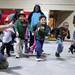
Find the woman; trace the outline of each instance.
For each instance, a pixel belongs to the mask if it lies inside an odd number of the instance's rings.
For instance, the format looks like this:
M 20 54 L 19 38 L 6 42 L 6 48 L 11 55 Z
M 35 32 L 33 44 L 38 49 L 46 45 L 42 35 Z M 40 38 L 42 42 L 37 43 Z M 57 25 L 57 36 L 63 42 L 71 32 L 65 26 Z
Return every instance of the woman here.
M 30 32 L 30 46 L 32 46 L 34 42 L 34 36 L 33 32 L 35 29 L 38 22 L 39 24 L 39 17 L 43 15 L 44 15 L 42 11 L 41 10 L 40 6 L 39 5 L 35 5 L 34 8 L 34 9 L 29 16 L 28 19 Z

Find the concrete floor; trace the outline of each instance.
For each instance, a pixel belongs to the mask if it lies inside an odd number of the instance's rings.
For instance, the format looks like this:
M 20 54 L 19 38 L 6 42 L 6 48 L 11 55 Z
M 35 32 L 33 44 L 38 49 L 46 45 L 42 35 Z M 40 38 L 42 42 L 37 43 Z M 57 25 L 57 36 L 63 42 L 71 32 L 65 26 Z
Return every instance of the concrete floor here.
M 35 59 L 37 58 L 33 57 L 25 58 L 25 57 L 17 59 L 13 56 L 12 57 L 8 57 L 7 59 L 9 63 L 9 68 L 6 70 L 2 70 L 0 71 L 0 75 L 75 75 L 75 54 L 73 55 L 70 53 L 68 53 L 68 49 L 70 45 L 70 43 L 65 42 L 64 45 L 64 50 L 62 54 L 61 53 L 61 58 L 57 58 L 55 57 L 55 53 L 57 45 L 55 42 L 48 42 L 46 41 L 44 45 L 44 48 L 42 49 L 44 49 L 46 53 L 50 54 L 51 55 L 47 55 L 47 60 L 45 61 L 37 62 Z

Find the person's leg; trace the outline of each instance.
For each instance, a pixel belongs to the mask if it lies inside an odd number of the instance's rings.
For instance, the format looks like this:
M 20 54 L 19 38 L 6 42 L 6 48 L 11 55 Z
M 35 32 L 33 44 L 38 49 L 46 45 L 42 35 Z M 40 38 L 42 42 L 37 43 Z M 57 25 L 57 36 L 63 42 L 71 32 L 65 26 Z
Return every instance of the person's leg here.
M 33 45 L 34 41 L 34 35 L 33 37 L 32 32 L 30 32 L 30 47 Z
M 36 42 L 36 49 L 35 47 L 36 53 L 36 57 L 37 59 L 41 58 L 42 50 L 42 46 L 40 41 L 38 39 Z
M 11 42 L 10 42 L 6 44 L 6 52 L 8 56 L 11 56 L 10 52 L 11 48 Z
M 73 54 L 74 45 L 72 44 L 69 49 L 69 53 L 70 52 Z
M 5 43 L 2 43 L 2 45 L 0 49 L 0 52 L 4 55 Z
M 55 54 L 56 57 L 60 57 L 60 54 L 63 50 L 63 41 L 60 39 L 58 43 L 57 50 Z
M 14 43 L 12 44 L 11 42 L 10 47 L 10 52 L 13 53 L 14 53 Z
M 25 40 L 25 53 L 29 53 L 28 44 L 28 40 L 26 38 Z
M 37 59 L 41 58 L 41 52 L 37 51 L 36 53 L 38 53 L 36 55 Z
M 13 48 L 14 45 L 15 44 L 11 42 L 11 51 L 15 52 L 14 51 L 14 46 Z
M 63 47 L 62 44 L 58 44 L 57 51 L 55 55 L 57 56 L 55 57 L 60 57 L 60 53 L 63 51 Z
M 42 52 L 44 52 L 43 47 L 43 45 L 44 41 L 40 41 L 41 45 Z
M 16 58 L 20 57 L 19 52 L 20 54 L 20 38 L 16 38 L 16 47 L 15 52 Z
M 22 55 L 23 51 L 24 44 L 24 40 L 20 39 L 20 55 Z

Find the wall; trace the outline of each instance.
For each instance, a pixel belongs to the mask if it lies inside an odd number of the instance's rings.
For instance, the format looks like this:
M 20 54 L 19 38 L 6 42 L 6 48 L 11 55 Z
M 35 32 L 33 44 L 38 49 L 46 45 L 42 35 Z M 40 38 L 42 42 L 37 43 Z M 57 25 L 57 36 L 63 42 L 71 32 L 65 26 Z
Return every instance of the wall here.
M 50 10 L 75 10 L 75 0 L 0 0 L 0 8 L 19 8 L 23 9 L 27 11 L 32 11 L 35 4 L 39 4 L 40 5 L 42 10 L 48 18 L 49 9 Z M 66 19 L 66 21 L 68 21 L 70 25 L 71 34 L 73 33 L 73 29 L 72 31 L 73 25 L 72 21 L 73 19 L 73 15 L 75 15 L 75 11 L 73 14 Z
M 45 11 L 46 9 L 46 11 L 50 9 L 53 10 L 74 10 L 75 8 L 75 0 L 0 0 L 0 8 L 23 8 L 23 9 L 31 11 L 32 10 L 34 5 L 36 4 L 40 4 L 43 10 Z

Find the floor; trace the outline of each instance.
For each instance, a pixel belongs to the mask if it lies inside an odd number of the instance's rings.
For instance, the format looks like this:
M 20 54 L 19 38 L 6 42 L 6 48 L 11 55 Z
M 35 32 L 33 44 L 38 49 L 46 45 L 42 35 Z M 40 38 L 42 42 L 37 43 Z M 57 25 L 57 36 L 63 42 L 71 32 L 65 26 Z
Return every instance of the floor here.
M 12 57 L 8 57 L 7 59 L 9 63 L 9 68 L 6 70 L 2 70 L 0 71 L 0 75 L 75 75 L 75 54 L 73 55 L 70 53 L 68 53 L 68 49 L 71 43 L 67 42 L 64 42 L 64 51 L 62 53 L 60 58 L 56 58 L 55 55 L 55 53 L 57 45 L 55 41 L 45 41 L 43 49 L 44 49 L 45 53 L 47 53 L 48 54 L 46 59 L 48 60 L 44 61 L 38 62 L 34 59 L 36 59 L 35 56 L 32 56 L 28 58 L 24 57 L 17 59 L 13 56 Z

